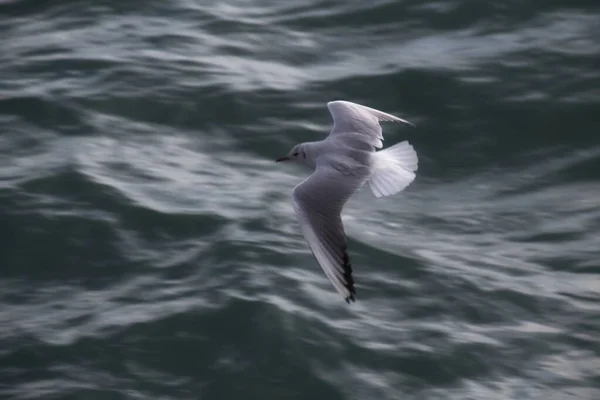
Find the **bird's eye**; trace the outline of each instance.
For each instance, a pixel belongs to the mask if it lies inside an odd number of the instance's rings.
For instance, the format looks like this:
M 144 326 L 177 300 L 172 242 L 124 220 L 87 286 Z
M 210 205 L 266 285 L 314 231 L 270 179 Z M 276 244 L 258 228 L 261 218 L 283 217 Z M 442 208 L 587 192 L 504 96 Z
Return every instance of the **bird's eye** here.
M 293 156 L 298 156 L 298 152 L 294 152 L 296 153 L 293 153 Z

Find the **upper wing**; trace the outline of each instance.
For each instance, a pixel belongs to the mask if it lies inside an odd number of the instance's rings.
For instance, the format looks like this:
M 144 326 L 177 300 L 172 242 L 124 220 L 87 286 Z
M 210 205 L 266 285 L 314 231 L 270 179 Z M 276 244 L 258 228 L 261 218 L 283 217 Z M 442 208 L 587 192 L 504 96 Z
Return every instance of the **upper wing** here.
M 361 140 L 376 148 L 381 148 L 383 139 L 382 130 L 379 121 L 387 121 L 407 123 L 414 126 L 413 124 L 405 120 L 372 108 L 351 102 L 338 100 L 327 103 L 327 106 L 333 118 L 334 124 L 330 134 L 336 136 L 341 135 L 346 136 L 351 140 Z
M 294 209 L 302 231 L 307 243 L 322 269 L 339 293 L 344 297 L 347 302 L 354 301 L 355 290 L 351 264 L 348 256 L 346 238 L 340 214 L 344 205 L 350 197 L 364 182 L 365 176 L 345 175 L 334 169 L 326 166 L 317 167 L 313 174 L 293 189 L 292 197 Z

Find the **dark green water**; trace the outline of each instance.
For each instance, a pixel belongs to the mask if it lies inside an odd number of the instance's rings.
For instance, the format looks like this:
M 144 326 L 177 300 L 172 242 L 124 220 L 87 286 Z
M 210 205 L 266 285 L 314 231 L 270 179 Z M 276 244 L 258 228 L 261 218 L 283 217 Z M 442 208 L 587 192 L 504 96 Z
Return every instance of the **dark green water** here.
M 597 1 L 306 1 L 62 1 L 0 1 L 0 399 L 581 399 L 600 400 L 600 8 Z M 309 173 L 300 167 L 273 163 L 297 142 L 322 139 L 332 126 L 326 103 L 336 99 L 355 101 L 416 122 L 417 128 L 385 124 L 386 146 L 408 139 L 420 155 L 416 181 L 397 196 L 375 200 L 366 187 L 350 200 L 343 214 L 357 287 L 357 303 L 347 305 L 322 273 L 301 236 L 290 201 L 290 190 Z

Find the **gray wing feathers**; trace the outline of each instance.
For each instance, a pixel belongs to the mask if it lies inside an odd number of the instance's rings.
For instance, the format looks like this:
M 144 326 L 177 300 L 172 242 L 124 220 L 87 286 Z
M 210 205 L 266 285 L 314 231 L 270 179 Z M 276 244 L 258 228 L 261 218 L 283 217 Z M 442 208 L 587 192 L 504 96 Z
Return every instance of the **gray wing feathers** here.
M 309 177 L 293 189 L 293 205 L 303 234 L 309 247 L 325 274 L 339 293 L 344 297 L 347 302 L 354 301 L 355 290 L 351 264 L 348 256 L 346 238 L 340 214 L 343 207 L 349 198 L 364 182 L 364 177 L 342 177 L 337 170 L 326 167 L 320 167 Z
M 341 135 L 346 136 L 348 140 L 359 140 L 367 143 L 376 148 L 383 148 L 382 139 L 383 141 L 382 129 L 379 123 L 381 121 L 401 122 L 413 125 L 405 120 L 378 110 L 358 104 L 346 101 L 339 100 L 327 103 L 327 106 L 333 118 L 334 124 L 330 134 L 337 137 Z

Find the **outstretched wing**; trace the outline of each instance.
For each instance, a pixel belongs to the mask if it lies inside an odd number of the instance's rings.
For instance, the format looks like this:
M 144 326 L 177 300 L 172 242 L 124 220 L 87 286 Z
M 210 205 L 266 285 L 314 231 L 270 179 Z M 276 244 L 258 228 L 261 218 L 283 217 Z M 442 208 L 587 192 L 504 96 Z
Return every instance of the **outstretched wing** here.
M 340 136 L 352 140 L 358 140 L 367 143 L 376 148 L 382 148 L 383 134 L 379 122 L 383 121 L 400 122 L 415 126 L 408 121 L 369 107 L 346 101 L 339 100 L 327 103 L 327 106 L 332 116 L 334 124 L 329 136 Z
M 334 168 L 327 166 L 318 166 L 314 173 L 293 189 L 292 196 L 294 209 L 303 234 L 307 243 L 322 269 L 335 288 L 345 299 L 348 303 L 355 300 L 355 291 L 353 273 L 347 250 L 346 237 L 340 214 L 345 204 L 352 195 L 365 181 L 367 177 L 363 175 L 344 175 Z

